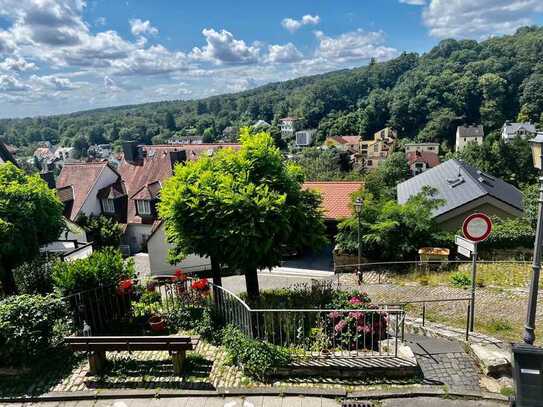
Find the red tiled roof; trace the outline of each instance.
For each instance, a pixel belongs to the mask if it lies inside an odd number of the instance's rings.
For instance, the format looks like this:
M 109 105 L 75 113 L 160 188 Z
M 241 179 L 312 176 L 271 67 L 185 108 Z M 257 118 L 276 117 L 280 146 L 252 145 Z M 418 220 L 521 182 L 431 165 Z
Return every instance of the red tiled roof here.
M 70 220 L 74 221 L 100 175 L 108 164 L 107 162 L 91 162 L 87 163 L 65 163 L 56 182 L 57 190 L 61 190 L 69 186 L 72 186 L 73 192 L 73 205 L 70 212 L 67 216 Z
M 428 151 L 419 152 L 415 151 L 407 153 L 407 159 L 410 166 L 416 162 L 425 162 L 430 169 L 440 164 L 440 160 L 438 154 L 434 152 Z
M 158 181 L 162 182 L 173 175 L 170 152 L 185 151 L 187 160 L 194 160 L 199 156 L 218 149 L 227 148 L 240 149 L 240 144 L 221 144 L 186 144 L 164 145 L 146 145 L 140 146 L 145 152 L 145 157 L 137 162 L 128 162 L 123 158 L 118 168 L 118 171 L 125 184 L 127 194 L 129 198 L 127 212 L 127 224 L 133 223 L 137 224 L 142 223 L 142 218 L 137 215 L 135 199 L 148 199 L 156 197 L 158 193 L 156 182 Z
M 330 138 L 336 141 L 341 144 L 358 144 L 360 141 L 361 137 L 359 136 L 335 136 Z
M 305 182 L 303 185 L 303 189 L 309 189 L 315 191 L 320 192 L 322 197 L 322 207 L 326 219 L 338 220 L 350 217 L 352 213 L 350 205 L 351 203 L 351 195 L 355 192 L 360 190 L 363 186 L 363 182 L 332 181 L 330 182 Z

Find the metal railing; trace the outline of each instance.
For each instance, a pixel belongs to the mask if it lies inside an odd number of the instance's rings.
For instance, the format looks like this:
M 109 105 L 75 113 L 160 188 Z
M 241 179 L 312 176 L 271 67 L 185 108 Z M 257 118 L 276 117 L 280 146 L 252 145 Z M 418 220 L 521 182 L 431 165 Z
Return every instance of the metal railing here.
M 253 309 L 236 294 L 220 286 L 213 286 L 214 303 L 225 324 L 233 324 L 254 339 L 259 339 L 278 346 L 295 347 L 313 356 L 334 357 L 345 357 L 398 356 L 399 343 L 403 342 L 405 311 L 401 306 L 367 307 L 348 309 Z

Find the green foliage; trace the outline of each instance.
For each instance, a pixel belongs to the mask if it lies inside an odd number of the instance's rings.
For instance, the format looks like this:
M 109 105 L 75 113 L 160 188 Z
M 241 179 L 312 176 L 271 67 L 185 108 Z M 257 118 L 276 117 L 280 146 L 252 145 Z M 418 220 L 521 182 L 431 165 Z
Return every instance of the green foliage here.
M 461 288 L 465 288 L 471 285 L 471 278 L 468 274 L 461 272 L 455 272 L 450 275 L 450 283 L 455 287 Z
M 364 180 L 364 187 L 367 192 L 373 195 L 374 198 L 382 198 L 395 199 L 396 195 L 396 185 L 410 177 L 410 171 L 408 163 L 403 152 L 395 152 L 390 155 L 378 168 L 368 173 Z
M 264 341 L 255 340 L 250 338 L 235 326 L 229 325 L 222 331 L 223 339 L 223 344 L 226 350 L 228 362 L 241 367 L 244 373 L 261 381 L 266 381 L 267 377 L 271 372 L 274 367 L 280 367 L 287 366 L 293 358 L 287 349 L 273 345 Z
M 123 233 L 121 225 L 114 219 L 103 215 L 88 217 L 82 214 L 78 221 L 79 225 L 83 227 L 87 233 L 88 240 L 93 242 L 93 247 L 99 249 L 107 247 L 118 248 L 120 244 L 121 238 Z
M 99 135 L 110 143 L 123 139 L 146 143 L 167 131 L 174 132 L 178 135 L 204 134 L 207 129 L 212 129 L 215 136 L 221 135 L 224 129 L 230 126 L 237 128 L 260 119 L 272 122 L 289 114 L 304 118 L 308 127 L 319 128 L 319 136 L 354 134 L 369 135 L 388 124 L 399 130 L 402 137 L 453 144 L 455 127 L 459 124 L 482 122 L 487 130 L 498 130 L 505 119 L 540 120 L 543 109 L 543 76 L 539 65 L 543 55 L 542 48 L 533 44 L 543 44 L 543 28 L 527 27 L 519 29 L 515 35 L 492 38 L 478 43 L 471 40 L 444 40 L 426 54 L 405 53 L 390 61 L 272 84 L 235 94 L 215 96 L 200 100 L 163 102 L 96 110 L 87 112 L 43 118 L 8 119 L 0 121 L 0 132 L 6 135 L 8 144 L 27 145 L 42 140 L 76 142 L 77 151 L 84 152 L 88 138 Z
M 320 199 L 315 193 L 301 189 L 303 178 L 299 167 L 291 163 L 285 164 L 281 152 L 274 145 L 272 138 L 266 133 L 250 135 L 248 129 L 243 129 L 240 139 L 242 146 L 240 150 L 222 149 L 212 156 L 201 158 L 176 167 L 174 176 L 167 180 L 162 190 L 159 208 L 160 217 L 165 221 L 167 239 L 174 247 L 171 253 L 172 260 L 178 260 L 191 253 L 209 257 L 231 269 L 246 270 L 256 277 L 256 269 L 275 267 L 280 263 L 285 248 L 317 248 L 323 243 L 325 230 L 320 208 Z
M 478 145 L 474 143 L 469 144 L 459 152 L 450 155 L 451 158 L 461 159 L 474 166 L 480 170 L 502 179 L 517 186 L 527 183 L 533 183 L 537 178 L 537 172 L 533 166 L 531 150 L 528 139 L 516 138 L 506 144 L 497 133 L 486 137 L 482 145 Z
M 361 238 L 362 256 L 374 260 L 392 260 L 415 259 L 419 247 L 434 246 L 450 246 L 450 236 L 440 231 L 432 216 L 433 209 L 442 205 L 441 201 L 434 198 L 432 190 L 426 190 L 412 198 L 403 205 L 399 204 L 394 200 L 385 199 L 375 200 L 371 194 L 365 194 L 361 217 Z M 354 216 L 339 223 L 336 239 L 339 249 L 345 252 L 356 253 L 358 249 L 358 218 Z
M 0 365 L 9 366 L 29 365 L 34 360 L 39 357 L 45 357 L 49 348 L 56 343 L 60 333 L 57 329 L 60 322 L 66 320 L 66 307 L 61 300 L 51 296 L 29 295 L 25 294 L 8 297 L 0 301 Z
M 100 286 L 107 287 L 112 287 L 117 285 L 120 280 L 134 277 L 134 265 L 132 260 L 124 261 L 122 255 L 118 250 L 110 249 L 102 249 L 104 250 L 94 252 L 90 257 L 69 262 L 64 262 L 58 261 L 54 263 L 52 276 L 54 285 L 66 294 L 93 289 Z
M 0 242 L 0 276 L 9 290 L 11 280 L 10 275 L 2 275 L 2 269 L 7 272 L 24 261 L 30 260 L 39 254 L 39 246 L 57 239 L 64 227 L 63 215 L 63 207 L 56 195 L 38 175 L 27 175 L 11 163 L 0 164 Z
M 46 260 L 43 256 L 37 258 L 20 265 L 13 270 L 13 275 L 17 291 L 22 294 L 50 294 L 53 290 L 53 284 L 51 274 L 51 262 Z
M 294 160 L 301 168 L 303 172 L 305 180 L 310 181 L 337 180 L 352 180 L 361 179 L 361 175 L 352 170 L 349 154 L 346 152 L 340 151 L 333 147 L 324 149 L 316 147 L 305 148 L 298 154 L 294 156 Z
M 488 239 L 480 245 L 482 249 L 512 249 L 521 247 L 528 248 L 533 247 L 535 232 L 534 228 L 530 221 L 524 217 L 519 218 L 509 218 L 505 219 L 497 218 L 493 218 L 493 227 L 492 232 Z

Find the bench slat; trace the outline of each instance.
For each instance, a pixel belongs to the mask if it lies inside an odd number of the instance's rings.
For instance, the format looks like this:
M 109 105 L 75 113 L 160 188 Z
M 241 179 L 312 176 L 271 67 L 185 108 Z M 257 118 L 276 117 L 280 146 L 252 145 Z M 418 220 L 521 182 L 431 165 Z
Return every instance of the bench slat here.
M 80 343 L 76 344 L 69 344 L 70 348 L 75 351 L 155 351 L 153 350 L 162 351 L 192 350 L 195 349 L 195 345 L 191 343 L 185 344 L 150 343 L 128 343 L 130 344 L 122 343 Z
M 66 343 L 86 343 L 90 342 L 97 343 L 113 343 L 120 342 L 124 343 L 128 342 L 149 343 L 165 342 L 170 343 L 190 343 L 195 338 L 188 336 L 70 336 L 64 338 Z

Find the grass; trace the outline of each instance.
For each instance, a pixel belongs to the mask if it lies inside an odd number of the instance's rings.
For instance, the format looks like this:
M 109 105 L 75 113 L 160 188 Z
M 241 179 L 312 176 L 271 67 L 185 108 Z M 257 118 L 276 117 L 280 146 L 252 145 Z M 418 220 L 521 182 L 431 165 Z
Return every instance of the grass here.
M 476 282 L 479 287 L 490 286 L 504 288 L 523 288 L 527 287 L 531 273 L 531 267 L 529 263 L 479 263 L 477 266 L 477 280 Z M 453 282 L 459 274 L 466 275 L 471 281 L 471 264 L 450 264 L 441 270 L 429 270 L 419 267 L 405 274 L 392 274 L 390 277 L 395 284 L 409 284 L 416 283 L 420 285 L 436 286 L 443 285 L 454 286 Z

